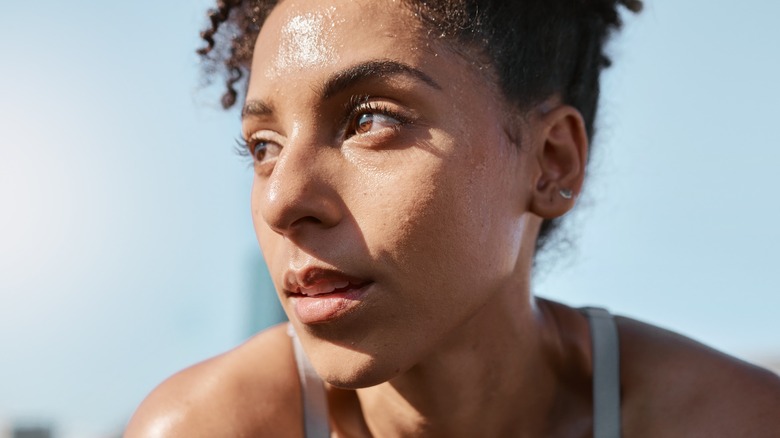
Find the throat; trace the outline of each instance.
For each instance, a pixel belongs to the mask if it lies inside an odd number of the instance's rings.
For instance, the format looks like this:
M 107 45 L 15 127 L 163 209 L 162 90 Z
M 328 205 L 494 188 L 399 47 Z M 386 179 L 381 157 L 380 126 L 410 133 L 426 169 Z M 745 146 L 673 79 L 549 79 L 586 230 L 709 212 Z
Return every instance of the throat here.
M 451 343 L 447 349 L 438 350 L 410 369 L 386 383 L 356 390 L 366 426 L 374 436 L 446 436 L 450 437 L 495 436 L 546 436 L 549 415 L 562 404 L 558 382 L 550 366 L 544 346 L 538 342 L 543 339 L 531 317 L 530 323 L 522 329 L 507 333 L 507 325 L 500 327 L 504 333 L 461 338 L 458 343 Z
M 592 419 L 590 380 L 587 359 L 582 351 L 579 338 L 567 339 L 560 337 L 571 329 L 577 332 L 582 327 L 568 327 L 561 333 L 559 324 L 569 325 L 573 321 L 558 318 L 558 313 L 569 308 L 551 310 L 549 303 L 543 302 L 525 327 L 508 334 L 503 324 L 504 333 L 475 339 L 461 338 L 461 342 L 435 352 L 405 372 L 385 383 L 352 391 L 351 412 L 359 414 L 359 421 L 352 417 L 351 422 L 372 436 L 437 436 L 460 437 L 485 436 L 588 436 Z

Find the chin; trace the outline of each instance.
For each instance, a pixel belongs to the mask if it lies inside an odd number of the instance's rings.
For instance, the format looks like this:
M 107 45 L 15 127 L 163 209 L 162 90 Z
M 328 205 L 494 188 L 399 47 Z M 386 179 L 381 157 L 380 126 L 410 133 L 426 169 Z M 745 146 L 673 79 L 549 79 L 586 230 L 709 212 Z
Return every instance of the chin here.
M 389 360 L 381 360 L 376 357 L 364 352 L 355 351 L 348 348 L 331 344 L 327 346 L 321 345 L 317 347 L 317 351 L 313 351 L 310 355 L 310 359 L 319 376 L 326 382 L 332 386 L 344 389 L 356 389 L 374 386 L 389 381 L 400 373 L 401 369 L 395 361 Z

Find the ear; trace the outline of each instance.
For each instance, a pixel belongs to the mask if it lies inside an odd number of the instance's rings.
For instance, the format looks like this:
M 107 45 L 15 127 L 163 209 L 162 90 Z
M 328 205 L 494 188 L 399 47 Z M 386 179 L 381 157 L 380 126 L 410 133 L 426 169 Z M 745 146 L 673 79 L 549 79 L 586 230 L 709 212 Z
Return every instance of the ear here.
M 531 212 L 545 219 L 552 219 L 563 215 L 573 207 L 582 188 L 588 151 L 588 141 L 583 119 L 578 110 L 568 105 L 561 105 L 539 115 L 539 128 L 534 139 L 536 148 L 534 155 L 538 163 L 538 168 L 531 204 Z

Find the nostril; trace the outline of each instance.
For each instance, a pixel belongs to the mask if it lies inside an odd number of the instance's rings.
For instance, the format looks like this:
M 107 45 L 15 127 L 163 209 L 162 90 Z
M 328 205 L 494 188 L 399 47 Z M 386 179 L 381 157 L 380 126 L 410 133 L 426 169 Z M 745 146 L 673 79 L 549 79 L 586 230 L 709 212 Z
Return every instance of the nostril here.
M 290 224 L 290 228 L 294 228 L 302 226 L 307 224 L 312 225 L 322 225 L 323 221 L 314 216 L 305 216 L 294 221 Z

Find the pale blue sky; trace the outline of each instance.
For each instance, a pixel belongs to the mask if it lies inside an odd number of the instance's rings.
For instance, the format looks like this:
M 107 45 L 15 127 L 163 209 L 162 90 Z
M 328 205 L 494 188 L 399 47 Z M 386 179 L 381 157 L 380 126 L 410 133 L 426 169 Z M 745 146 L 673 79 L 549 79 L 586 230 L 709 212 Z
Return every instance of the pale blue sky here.
M 152 387 L 177 369 L 232 347 L 246 337 L 252 285 L 263 275 L 249 215 L 250 168 L 231 151 L 239 128 L 237 114 L 218 111 L 214 91 L 200 91 L 195 47 L 207 0 L 104 2 L 42 0 L 37 2 L 5 2 L 0 19 L 0 267 L 0 417 L 44 417 L 58 421 L 65 436 L 83 436 L 117 428 Z M 676 330 L 744 358 L 780 355 L 780 280 L 777 273 L 780 213 L 776 192 L 780 144 L 776 106 L 780 99 L 778 47 L 780 4 L 766 0 L 748 0 L 738 4 L 700 0 L 659 0 L 650 2 L 640 18 L 632 19 L 613 50 L 616 67 L 606 76 L 594 163 L 583 209 L 574 219 L 578 241 L 574 253 L 539 276 L 537 291 L 572 304 L 595 304 Z

